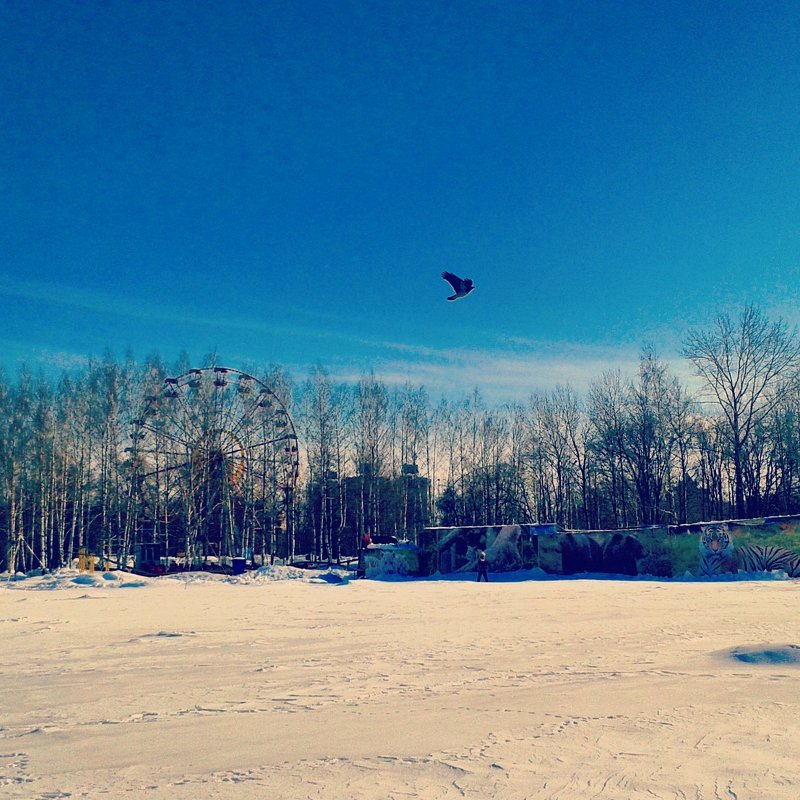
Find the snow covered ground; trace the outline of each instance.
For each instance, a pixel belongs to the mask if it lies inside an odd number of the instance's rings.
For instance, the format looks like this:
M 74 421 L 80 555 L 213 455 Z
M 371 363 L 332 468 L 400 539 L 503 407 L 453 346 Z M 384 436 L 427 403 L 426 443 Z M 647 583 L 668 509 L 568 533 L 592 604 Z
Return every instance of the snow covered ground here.
M 618 798 L 797 799 L 800 795 L 800 582 L 791 580 L 713 582 L 581 580 L 496 581 L 478 584 L 470 580 L 352 581 L 343 573 L 316 573 L 283 567 L 234 578 L 204 575 L 149 579 L 118 573 L 70 573 L 0 582 L 0 794 L 4 798 L 260 798 Z

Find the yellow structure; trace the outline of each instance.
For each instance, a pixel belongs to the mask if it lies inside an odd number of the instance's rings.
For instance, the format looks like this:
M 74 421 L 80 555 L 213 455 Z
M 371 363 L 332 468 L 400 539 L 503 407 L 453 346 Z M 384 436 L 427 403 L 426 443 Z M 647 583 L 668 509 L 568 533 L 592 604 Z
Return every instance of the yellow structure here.
M 78 557 L 79 561 L 78 567 L 81 572 L 94 572 L 95 569 L 96 557 L 89 552 L 87 548 L 80 548 Z

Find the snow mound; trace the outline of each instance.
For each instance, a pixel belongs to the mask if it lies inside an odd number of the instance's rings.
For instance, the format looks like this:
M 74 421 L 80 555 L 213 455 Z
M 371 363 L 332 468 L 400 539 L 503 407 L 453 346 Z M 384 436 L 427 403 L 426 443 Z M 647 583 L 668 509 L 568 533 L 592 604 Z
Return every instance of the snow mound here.
M 123 589 L 147 587 L 166 581 L 175 581 L 185 584 L 207 584 L 262 585 L 266 583 L 292 581 L 309 584 L 342 585 L 349 583 L 351 574 L 346 568 L 330 567 L 318 569 L 303 569 L 291 566 L 271 565 L 236 576 L 202 571 L 178 573 L 157 577 L 145 577 L 121 571 L 88 573 L 66 568 L 42 575 L 3 575 L 0 586 L 17 590 L 46 591 L 78 589 Z
M 314 583 L 323 583 L 337 585 L 349 584 L 350 574 L 347 570 L 331 568 L 323 571 L 311 578 L 309 582 Z
M 279 565 L 269 565 L 260 568 L 249 576 L 240 576 L 252 582 L 260 583 L 265 582 L 293 580 L 316 584 L 344 584 L 349 582 L 349 573 L 346 569 L 333 567 L 321 569 L 304 569 L 296 567 Z
M 237 585 L 258 585 L 275 582 L 293 581 L 316 584 L 343 584 L 349 582 L 349 571 L 343 568 L 306 569 L 285 565 L 266 565 L 254 571 L 249 571 L 239 575 L 228 575 L 219 573 L 197 572 L 180 573 L 167 576 L 163 579 L 178 581 L 191 584 L 198 583 L 223 583 Z
M 50 573 L 26 576 L 21 574 L 6 577 L 3 581 L 3 585 L 10 589 L 41 591 L 53 591 L 80 588 L 112 589 L 133 588 L 139 588 L 151 585 L 152 579 L 124 572 L 82 572 L 69 568 L 63 568 Z
M 286 565 L 264 565 L 250 575 L 242 576 L 241 577 L 250 581 L 259 583 L 275 581 L 297 580 L 302 581 L 308 580 L 310 576 L 310 570 L 303 569 Z

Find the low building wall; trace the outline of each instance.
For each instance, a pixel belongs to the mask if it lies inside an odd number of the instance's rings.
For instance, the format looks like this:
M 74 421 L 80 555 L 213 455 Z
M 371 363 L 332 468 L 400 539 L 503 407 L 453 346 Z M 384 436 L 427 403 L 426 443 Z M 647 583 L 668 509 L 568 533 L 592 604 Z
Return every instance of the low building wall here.
M 372 544 L 362 550 L 360 567 L 365 577 L 370 578 L 405 577 L 420 575 L 419 554 L 418 548 L 414 544 L 404 542 L 391 545 Z
M 791 577 L 800 577 L 800 516 L 700 523 L 677 526 L 645 527 L 620 530 L 592 531 L 563 530 L 554 525 L 519 525 L 430 528 L 421 531 L 419 539 L 420 574 L 476 572 L 478 552 L 485 551 L 490 571 L 501 572 L 537 568 L 551 574 L 601 573 L 623 575 L 650 575 L 658 577 L 711 576 L 741 572 L 754 573 L 781 570 Z

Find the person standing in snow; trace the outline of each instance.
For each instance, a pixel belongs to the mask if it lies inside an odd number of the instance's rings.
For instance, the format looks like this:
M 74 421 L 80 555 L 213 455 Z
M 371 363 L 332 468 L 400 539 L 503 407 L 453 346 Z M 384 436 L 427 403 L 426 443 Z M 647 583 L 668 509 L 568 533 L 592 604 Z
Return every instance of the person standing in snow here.
M 479 553 L 477 565 L 477 581 L 480 582 L 482 576 L 487 583 L 488 581 L 488 564 L 486 560 L 486 555 L 484 551 L 480 551 Z

